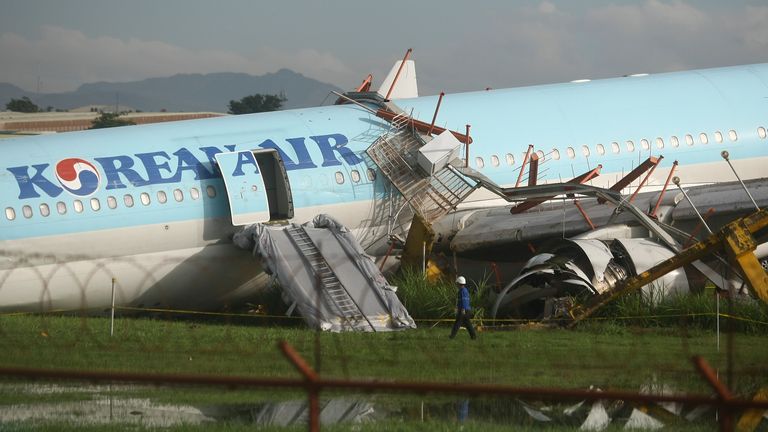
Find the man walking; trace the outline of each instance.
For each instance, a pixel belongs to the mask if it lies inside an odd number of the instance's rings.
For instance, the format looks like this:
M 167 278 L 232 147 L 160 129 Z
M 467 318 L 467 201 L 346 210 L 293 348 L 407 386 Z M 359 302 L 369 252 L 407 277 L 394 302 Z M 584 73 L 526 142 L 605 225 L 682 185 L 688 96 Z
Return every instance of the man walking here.
M 451 340 L 454 338 L 460 326 L 464 326 L 469 332 L 471 339 L 476 339 L 476 333 L 471 321 L 471 308 L 469 291 L 466 286 L 466 279 L 462 276 L 457 276 L 456 283 L 458 288 L 457 303 L 457 312 L 454 324 L 450 336 Z

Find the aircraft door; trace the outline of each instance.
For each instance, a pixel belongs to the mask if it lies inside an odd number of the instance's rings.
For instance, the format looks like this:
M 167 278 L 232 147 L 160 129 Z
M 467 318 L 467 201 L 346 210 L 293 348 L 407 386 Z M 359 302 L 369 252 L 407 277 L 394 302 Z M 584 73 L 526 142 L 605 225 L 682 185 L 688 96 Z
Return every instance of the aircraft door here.
M 220 153 L 215 156 L 224 180 L 231 211 L 233 225 L 238 226 L 274 220 L 289 219 L 293 217 L 293 203 L 288 178 L 282 161 L 277 152 L 273 150 L 243 151 Z
M 215 156 L 224 180 L 231 211 L 233 225 L 237 226 L 269 221 L 269 209 L 265 186 L 256 160 L 251 151 L 239 151 L 237 152 L 220 153 Z

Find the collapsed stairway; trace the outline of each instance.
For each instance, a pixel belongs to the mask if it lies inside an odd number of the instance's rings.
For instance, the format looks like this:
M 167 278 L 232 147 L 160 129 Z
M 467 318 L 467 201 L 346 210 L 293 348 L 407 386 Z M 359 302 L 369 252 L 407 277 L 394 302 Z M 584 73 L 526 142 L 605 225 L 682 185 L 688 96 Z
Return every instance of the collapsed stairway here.
M 415 328 L 415 323 L 395 294 L 395 288 L 389 285 L 372 260 L 364 252 L 348 229 L 326 215 L 317 215 L 310 224 L 275 228 L 260 224 L 252 225 L 236 235 L 234 241 L 239 247 L 253 250 L 255 255 L 260 257 L 265 270 L 276 277 L 283 291 L 307 323 L 312 327 L 328 331 L 362 331 L 373 332 Z

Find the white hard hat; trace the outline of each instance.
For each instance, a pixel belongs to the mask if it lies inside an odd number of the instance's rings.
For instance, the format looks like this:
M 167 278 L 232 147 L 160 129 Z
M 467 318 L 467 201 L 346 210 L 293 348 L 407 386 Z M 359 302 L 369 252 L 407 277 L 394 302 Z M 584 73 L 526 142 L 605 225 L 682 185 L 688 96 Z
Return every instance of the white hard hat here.
M 456 280 L 456 283 L 459 284 L 466 284 L 466 280 L 464 276 L 458 276 Z

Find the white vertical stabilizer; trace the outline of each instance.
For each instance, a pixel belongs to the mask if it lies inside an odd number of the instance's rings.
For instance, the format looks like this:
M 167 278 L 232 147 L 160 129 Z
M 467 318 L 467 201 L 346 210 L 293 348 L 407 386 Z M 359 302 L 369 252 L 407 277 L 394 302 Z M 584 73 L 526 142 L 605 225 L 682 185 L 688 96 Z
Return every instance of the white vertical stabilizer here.
M 406 60 L 405 65 L 400 73 L 395 86 L 388 99 L 401 99 L 414 98 L 418 97 L 418 93 L 415 64 L 414 60 Z M 377 91 L 381 96 L 386 97 L 403 60 L 399 60 L 394 65 L 385 79 Z

